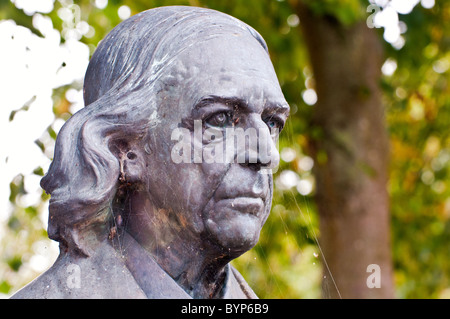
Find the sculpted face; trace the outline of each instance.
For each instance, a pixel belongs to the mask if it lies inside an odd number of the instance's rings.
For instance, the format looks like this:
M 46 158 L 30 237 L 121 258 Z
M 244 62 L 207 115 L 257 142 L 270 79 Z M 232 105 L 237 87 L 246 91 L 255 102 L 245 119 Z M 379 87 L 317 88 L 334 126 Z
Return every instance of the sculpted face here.
M 146 146 L 146 167 L 144 179 L 154 210 L 166 216 L 171 216 L 173 227 L 194 240 L 205 240 L 237 255 L 253 247 L 258 241 L 260 231 L 270 212 L 272 196 L 272 176 L 262 170 L 278 166 L 279 156 L 276 146 L 276 136 L 272 130 L 281 130 L 288 116 L 289 108 L 284 98 L 268 55 L 257 41 L 248 34 L 230 34 L 206 40 L 184 50 L 168 67 L 164 76 L 160 78 L 157 99 L 157 111 L 154 115 L 155 125 L 151 130 Z M 252 161 L 249 156 L 249 142 L 235 147 L 224 155 L 224 160 L 208 161 L 203 157 L 198 157 L 198 152 L 194 151 L 179 164 L 174 161 L 174 149 L 180 139 L 173 139 L 173 131 L 181 128 L 184 144 L 190 145 L 192 150 L 203 150 L 213 143 L 228 143 L 227 139 L 235 138 L 229 132 L 234 129 L 251 130 L 256 133 L 257 141 L 268 148 L 265 154 L 254 154 Z M 216 132 L 214 139 L 204 132 Z M 235 159 L 244 153 L 248 155 L 239 157 L 240 161 Z

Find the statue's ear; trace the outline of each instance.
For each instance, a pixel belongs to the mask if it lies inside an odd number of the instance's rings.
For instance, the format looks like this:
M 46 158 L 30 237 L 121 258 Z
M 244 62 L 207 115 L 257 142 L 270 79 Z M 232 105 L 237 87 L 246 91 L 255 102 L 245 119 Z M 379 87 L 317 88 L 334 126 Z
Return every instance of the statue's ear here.
M 128 140 L 122 139 L 118 139 L 113 141 L 109 144 L 110 151 L 116 156 L 120 166 L 120 172 L 118 178 L 121 183 L 135 184 L 139 184 L 142 182 L 141 177 L 145 175 L 144 172 L 146 165 L 146 158 L 144 150 L 139 139 L 134 139 Z

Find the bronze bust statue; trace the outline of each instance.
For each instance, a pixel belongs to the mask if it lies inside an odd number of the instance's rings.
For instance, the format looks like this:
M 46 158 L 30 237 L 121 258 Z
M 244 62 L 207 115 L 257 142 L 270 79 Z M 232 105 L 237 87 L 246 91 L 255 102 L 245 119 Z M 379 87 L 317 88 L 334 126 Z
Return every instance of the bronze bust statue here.
M 40 184 L 50 195 L 48 236 L 60 243 L 60 255 L 50 269 L 15 294 L 12 298 L 256 298 L 254 292 L 229 262 L 250 249 L 257 243 L 261 229 L 270 212 L 272 197 L 272 175 L 263 171 L 277 166 L 279 159 L 275 141 L 288 116 L 289 109 L 281 90 L 264 40 L 253 28 L 226 14 L 203 8 L 175 6 L 157 8 L 142 12 L 122 22 L 101 41 L 90 62 L 85 76 L 84 93 L 85 106 L 65 123 L 57 138 L 53 162 Z M 217 154 L 226 142 L 232 151 L 212 160 L 206 160 L 204 151 L 213 145 Z M 230 129 L 254 130 L 255 135 L 244 134 L 244 143 L 235 143 Z M 259 145 L 251 150 L 251 136 L 256 136 Z M 267 154 L 260 154 L 264 147 Z

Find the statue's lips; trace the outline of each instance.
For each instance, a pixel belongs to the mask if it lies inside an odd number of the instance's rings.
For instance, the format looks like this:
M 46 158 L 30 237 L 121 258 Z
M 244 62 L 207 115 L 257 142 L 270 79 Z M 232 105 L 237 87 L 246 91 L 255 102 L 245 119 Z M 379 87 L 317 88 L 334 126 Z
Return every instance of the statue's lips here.
M 215 204 L 221 207 L 241 212 L 241 213 L 245 213 L 257 216 L 261 212 L 263 211 L 264 207 L 264 203 L 261 197 L 251 197 L 243 196 L 241 197 L 228 198 L 220 200 Z

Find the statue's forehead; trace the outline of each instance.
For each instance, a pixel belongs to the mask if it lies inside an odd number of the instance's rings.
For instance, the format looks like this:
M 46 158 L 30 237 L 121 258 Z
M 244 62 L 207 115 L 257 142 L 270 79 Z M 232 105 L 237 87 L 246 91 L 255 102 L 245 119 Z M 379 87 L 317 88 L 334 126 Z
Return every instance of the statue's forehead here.
M 252 87 L 256 88 L 264 82 L 271 82 L 273 86 L 278 86 L 278 81 L 268 54 L 256 39 L 249 35 L 235 34 L 227 34 L 199 42 L 186 48 L 176 56 L 168 62 L 162 75 L 160 81 L 165 84 L 166 88 L 201 91 L 202 89 L 213 90 L 223 90 L 225 89 L 234 91 L 233 86 L 237 89 L 244 87 L 248 89 Z
M 172 73 L 180 73 L 185 76 L 194 76 L 199 72 L 208 72 L 208 73 L 226 70 L 232 72 L 238 70 L 262 69 L 273 68 L 267 52 L 257 40 L 253 36 L 248 33 L 242 32 L 225 32 L 218 34 L 212 34 L 206 37 L 200 38 L 193 42 L 189 42 L 183 47 L 178 50 L 171 59 L 167 61 L 168 66 L 171 66 L 168 71 Z

